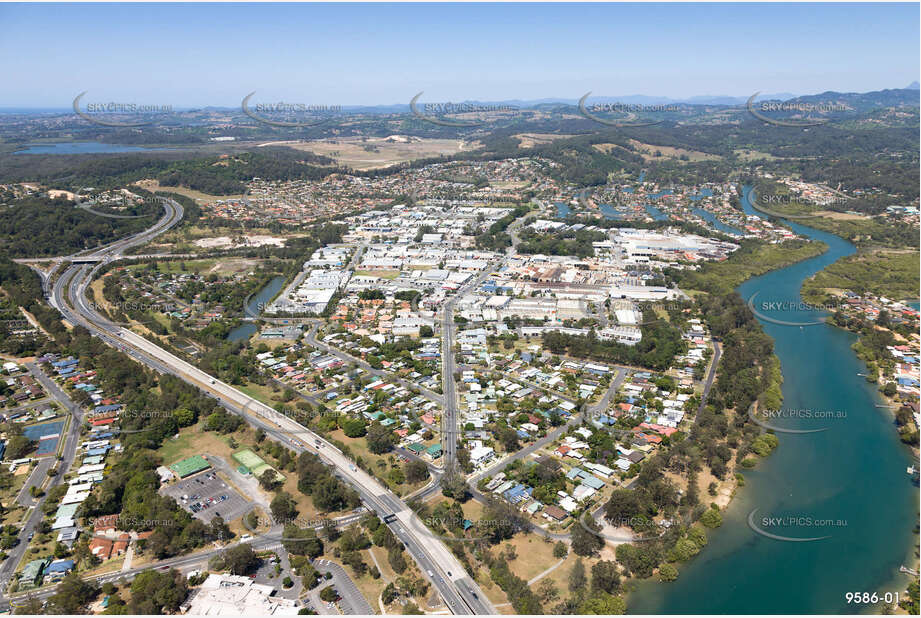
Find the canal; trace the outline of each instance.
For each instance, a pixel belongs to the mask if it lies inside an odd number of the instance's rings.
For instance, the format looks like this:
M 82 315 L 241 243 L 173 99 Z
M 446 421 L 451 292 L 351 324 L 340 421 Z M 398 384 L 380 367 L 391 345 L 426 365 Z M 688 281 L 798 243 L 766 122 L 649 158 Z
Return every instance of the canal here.
M 753 470 L 744 471 L 745 483 L 724 515 L 723 527 L 710 533 L 710 544 L 694 559 L 678 566 L 681 576 L 673 583 L 642 582 L 627 600 L 630 614 L 756 613 L 881 613 L 882 604 L 858 606 L 846 602 L 845 593 L 903 591 L 911 577 L 898 573 L 901 564 L 910 565 L 917 545 L 918 491 L 905 472 L 912 460 L 909 450 L 899 442 L 891 411 L 876 406 L 882 402 L 875 387 L 860 376 L 867 369 L 850 348 L 856 335 L 825 324 L 808 324 L 823 314 L 802 308 L 799 291 L 804 280 L 856 249 L 840 237 L 791 222 L 795 232 L 826 243 L 830 247 L 824 254 L 744 282 L 737 290 L 747 302 L 756 293 L 755 308 L 769 319 L 758 319 L 772 340 L 782 365 L 785 418 L 771 419 L 773 425 L 790 429 L 824 429 L 813 433 L 778 433 L 780 447 Z M 752 521 L 760 529 L 785 538 L 825 538 L 814 541 L 784 541 L 759 535 L 749 525 L 749 515 L 755 510 Z M 747 214 L 757 214 L 749 200 L 751 187 L 743 187 L 743 207 Z M 770 320 L 799 323 L 787 326 Z M 835 412 L 831 418 L 814 417 Z
M 284 277 L 278 276 L 269 281 L 260 291 L 252 296 L 247 304 L 247 308 L 245 314 L 248 316 L 257 316 L 261 314 L 263 307 L 273 299 L 281 291 L 285 281 Z M 225 338 L 229 341 L 234 341 L 245 340 L 252 336 L 258 329 L 258 325 L 251 322 L 246 322 L 231 330 Z

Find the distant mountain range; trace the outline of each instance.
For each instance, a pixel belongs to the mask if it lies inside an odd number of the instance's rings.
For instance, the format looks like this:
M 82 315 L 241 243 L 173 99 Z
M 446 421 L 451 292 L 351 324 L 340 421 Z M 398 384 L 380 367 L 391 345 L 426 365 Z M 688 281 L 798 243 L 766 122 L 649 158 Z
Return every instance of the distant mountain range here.
M 828 102 L 832 100 L 850 103 L 857 109 L 892 106 L 918 106 L 921 86 L 917 80 L 903 88 L 862 93 L 845 93 L 830 91 L 812 95 L 799 95 L 792 93 L 759 93 L 754 101 L 766 101 Z M 705 95 L 682 98 L 671 98 L 663 96 L 633 95 L 615 96 L 597 95 L 593 93 L 588 100 L 591 104 L 614 103 L 653 105 L 738 106 L 746 104 L 751 96 Z M 516 99 L 496 101 L 465 100 L 451 102 L 455 104 L 486 106 L 506 106 L 524 109 L 539 109 L 563 105 L 576 106 L 580 98 L 543 98 L 526 100 Z M 399 114 L 410 111 L 409 102 L 377 105 L 343 105 L 341 109 L 355 113 Z M 71 107 L 61 108 L 0 107 L 0 113 L 58 113 L 72 111 Z M 238 107 L 217 106 L 199 107 L 174 106 L 177 111 L 209 111 L 213 112 L 238 111 Z M 427 102 L 445 103 L 449 101 L 421 97 L 418 105 L 422 106 Z

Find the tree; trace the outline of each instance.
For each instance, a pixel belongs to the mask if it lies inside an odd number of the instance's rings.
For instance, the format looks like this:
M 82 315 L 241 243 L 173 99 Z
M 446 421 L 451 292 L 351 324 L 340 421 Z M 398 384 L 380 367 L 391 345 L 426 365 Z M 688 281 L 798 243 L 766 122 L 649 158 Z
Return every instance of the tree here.
M 621 615 L 626 613 L 626 604 L 623 598 L 606 593 L 594 594 L 579 607 L 579 613 L 586 615 Z
M 197 420 L 197 414 L 193 411 L 186 408 L 180 408 L 173 411 L 172 415 L 179 427 L 187 427 L 193 425 Z
M 370 451 L 375 454 L 381 454 L 390 450 L 397 443 L 396 435 L 388 428 L 375 421 L 367 430 L 366 442 Z
M 568 583 L 569 589 L 573 594 L 584 589 L 587 583 L 587 579 L 584 565 L 581 559 L 577 559 L 572 568 L 569 575 L 569 579 Z
M 554 557 L 562 559 L 568 555 L 568 549 L 565 543 L 559 540 L 554 547 L 553 553 Z
M 708 544 L 708 541 L 705 530 L 700 526 L 695 524 L 688 531 L 688 537 L 697 547 L 702 548 Z
M 670 582 L 676 580 L 679 574 L 677 569 L 672 563 L 664 563 L 659 568 L 658 576 L 660 581 L 665 582 Z
M 425 338 L 429 338 L 433 336 L 434 332 L 431 326 L 427 325 L 421 325 L 419 331 L 419 336 Z
M 357 438 L 366 435 L 366 426 L 364 420 L 357 418 L 348 418 L 342 422 L 342 428 L 345 435 L 351 438 Z
M 458 501 L 462 502 L 466 500 L 468 496 L 468 490 L 466 482 L 463 476 L 453 471 L 446 473 L 442 479 L 442 492 L 444 496 L 453 498 Z
M 719 509 L 711 508 L 702 514 L 699 521 L 703 525 L 710 529 L 720 527 L 722 523 L 722 516 Z
M 259 483 L 262 488 L 268 491 L 274 490 L 281 482 L 273 469 L 267 468 L 259 477 Z
M 591 587 L 593 592 L 600 591 L 611 593 L 616 593 L 620 591 L 621 579 L 616 563 L 609 561 L 601 560 L 592 567 L 592 576 Z
M 148 570 L 139 573 L 131 583 L 131 592 L 130 613 L 137 614 L 168 614 L 177 613 L 181 605 L 185 600 L 188 593 L 187 581 L 184 575 L 174 568 L 167 572 Z
M 285 524 L 283 534 L 283 545 L 286 551 L 292 554 L 309 556 L 312 560 L 323 554 L 323 543 L 318 537 L 316 532 L 313 528 L 300 529 L 294 524 Z
M 687 538 L 678 539 L 678 540 L 674 546 L 668 554 L 668 559 L 677 562 L 683 562 L 688 560 L 700 552 L 700 548 L 694 542 Z
M 341 558 L 344 563 L 352 568 L 357 576 L 362 576 L 367 569 L 367 565 L 363 560 L 359 551 L 355 550 L 349 550 L 341 552 Z
M 634 520 L 644 510 L 636 491 L 624 489 L 618 489 L 613 491 L 609 500 L 605 505 L 605 517 L 613 526 L 623 526 Z
M 225 567 L 234 575 L 242 575 L 246 574 L 258 565 L 259 561 L 252 548 L 249 544 L 241 544 L 232 547 L 224 551 L 222 555 L 224 560 Z
M 327 586 L 320 591 L 320 597 L 322 601 L 329 602 L 334 602 L 338 600 L 339 596 L 334 587 L 332 586 Z
M 82 613 L 80 610 L 91 602 L 99 592 L 94 583 L 82 579 L 75 571 L 70 571 L 59 584 L 55 594 L 48 599 L 48 605 L 43 613 L 56 614 L 75 614 Z
M 546 578 L 538 585 L 537 593 L 543 603 L 547 604 L 555 600 L 559 597 L 559 591 L 552 579 Z
M 408 566 L 404 557 L 403 556 L 403 548 L 398 546 L 390 549 L 388 552 L 388 562 L 395 573 L 400 574 L 404 573 Z
M 575 525 L 572 527 L 571 540 L 572 549 L 575 554 L 582 556 L 594 556 L 604 545 L 604 539 L 600 536 L 597 524 L 588 512 L 582 518 L 583 525 Z M 595 528 L 595 533 L 589 530 Z
M 276 522 L 285 523 L 293 522 L 298 517 L 297 504 L 291 495 L 284 491 L 282 491 L 275 495 L 270 504 L 272 515 Z
M 429 478 L 428 468 L 424 462 L 414 460 L 404 464 L 403 469 L 406 480 L 411 484 L 421 482 Z
M 347 528 L 339 539 L 339 546 L 342 551 L 351 551 L 362 550 L 370 547 L 371 542 L 359 527 L 352 525 Z
M 661 550 L 656 543 L 642 543 L 638 545 L 626 544 L 618 545 L 615 551 L 617 560 L 626 570 L 628 574 L 632 574 L 640 578 L 647 578 L 651 576 L 654 570 L 661 561 Z

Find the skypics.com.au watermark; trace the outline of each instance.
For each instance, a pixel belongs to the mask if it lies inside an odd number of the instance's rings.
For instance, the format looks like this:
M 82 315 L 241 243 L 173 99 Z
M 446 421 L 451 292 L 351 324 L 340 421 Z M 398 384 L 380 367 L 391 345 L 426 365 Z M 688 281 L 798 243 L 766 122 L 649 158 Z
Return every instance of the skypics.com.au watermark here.
M 587 105 L 587 99 L 593 92 L 588 92 L 578 101 L 579 113 L 586 118 L 601 124 L 614 127 L 639 127 L 659 124 L 665 120 L 641 122 L 635 122 L 639 114 L 678 112 L 682 108 L 673 104 L 633 104 L 618 102 Z M 627 118 L 621 119 L 605 117 L 598 114 L 610 114 L 613 113 L 626 114 Z
M 108 127 L 141 127 L 153 124 L 156 118 L 149 118 L 174 113 L 172 104 L 158 104 L 114 101 L 104 102 L 90 102 L 85 105 L 85 109 L 81 109 L 81 100 L 88 92 L 84 91 L 73 100 L 73 111 L 80 117 L 95 124 Z
M 252 511 L 248 514 L 243 516 L 242 523 L 250 538 L 245 541 L 260 540 L 278 542 L 286 542 L 309 541 L 313 539 L 308 535 L 300 534 L 307 530 L 313 530 L 316 534 L 316 538 L 322 538 L 324 529 L 331 528 L 338 528 L 347 523 L 355 523 L 362 515 L 346 516 L 338 519 L 322 518 L 306 518 L 298 517 L 277 519 L 258 515 Z M 268 528 L 263 533 L 258 530 Z M 256 508 L 256 503 L 250 503 Z
M 825 317 L 820 317 L 815 320 L 784 320 L 772 317 L 762 312 L 766 311 L 789 313 L 814 312 L 818 311 L 831 312 L 838 310 L 838 305 L 834 304 L 824 305 L 814 305 L 800 301 L 763 301 L 756 304 L 755 299 L 761 291 L 753 293 L 747 303 L 749 308 L 755 316 L 762 320 L 782 326 L 803 327 L 823 324 L 827 321 Z
M 768 206 L 785 204 L 792 205 L 802 205 L 802 201 L 796 197 L 788 194 L 778 195 L 761 195 L 753 188 L 749 194 L 749 202 L 754 209 L 762 213 L 780 218 L 789 219 L 813 219 L 819 215 L 813 214 L 790 214 L 776 211 L 769 208 Z M 824 206 L 847 202 L 850 198 L 843 196 L 837 196 L 817 205 Z
M 760 509 L 756 508 L 750 512 L 747 520 L 750 528 L 756 533 L 770 539 L 787 542 L 807 542 L 818 541 L 831 538 L 833 534 L 821 534 L 816 537 L 816 532 L 830 532 L 836 529 L 847 527 L 847 520 L 841 519 L 817 517 L 811 515 L 755 516 Z M 788 536 L 788 535 L 800 533 L 796 536 Z M 812 536 L 801 536 L 806 533 Z
M 604 519 L 604 522 L 617 529 L 628 529 L 633 532 L 619 533 L 609 533 L 604 528 L 594 529 L 585 520 L 591 514 L 586 514 L 578 518 L 579 525 L 592 534 L 603 539 L 617 544 L 625 543 L 653 541 L 661 537 L 674 523 L 668 519 L 660 522 L 643 517 L 617 518 L 613 520 Z
M 128 530 L 140 528 L 141 529 L 152 529 L 158 527 L 165 527 L 176 526 L 176 521 L 169 519 L 153 519 L 139 518 L 134 516 L 118 514 L 115 518 L 110 515 L 86 519 L 85 527 L 94 528 L 98 526 L 105 529 Z
M 98 205 L 95 200 L 91 200 L 85 199 L 82 193 L 85 189 L 80 189 L 74 195 L 75 206 L 95 215 L 109 218 L 122 219 L 148 218 L 154 214 L 128 215 L 113 213 L 108 213 L 97 210 L 94 207 Z M 133 205 L 126 194 L 122 194 L 119 199 L 120 203 L 117 207 L 123 208 L 127 208 Z
M 172 419 L 180 420 L 173 411 L 159 410 L 146 410 L 129 409 L 119 411 L 117 416 L 112 416 L 111 421 L 120 425 L 126 421 L 140 419 L 142 419 L 149 424 L 155 421 L 162 421 Z M 136 434 L 149 432 L 155 430 L 161 430 L 163 427 L 156 423 L 152 424 L 154 425 L 135 429 L 122 428 L 121 426 L 105 430 L 120 434 Z M 90 422 L 106 418 L 108 413 L 103 413 L 95 414 L 91 413 L 87 415 L 86 421 Z
M 825 118 L 815 118 L 811 117 L 790 119 L 776 118 L 767 115 L 768 113 L 799 114 L 806 114 L 815 113 L 826 114 L 852 111 L 854 109 L 842 103 L 825 102 L 819 103 L 796 101 L 779 102 L 775 101 L 763 101 L 756 105 L 755 100 L 761 92 L 759 91 L 752 95 L 746 103 L 747 110 L 756 118 L 771 125 L 796 128 L 815 126 L 826 124 L 831 119 Z
M 500 528 L 505 528 L 509 531 L 517 532 L 527 528 L 528 524 L 523 520 L 518 520 L 513 518 L 503 519 L 483 519 L 473 520 L 451 517 L 437 517 L 432 516 L 423 518 L 422 522 L 426 527 L 420 531 L 425 534 L 441 541 L 458 542 L 477 542 L 491 538 L 490 531 Z M 444 534 L 439 534 L 433 530 L 441 531 L 442 530 L 455 531 L 459 534 L 470 534 L 470 536 L 459 536 Z
M 144 313 L 153 312 L 165 315 L 182 309 L 179 305 L 167 302 L 138 302 L 134 301 L 112 302 L 105 301 L 101 303 L 91 301 L 86 304 L 91 310 L 104 316 L 108 322 L 127 328 L 135 324 L 148 324 L 158 321 L 154 318 L 140 319 L 124 322 L 111 319 L 105 316 L 135 313 Z
M 847 418 L 847 412 L 843 410 L 788 409 L 770 409 L 760 410 L 756 416 L 753 405 L 749 411 L 749 416 L 755 423 L 764 428 L 775 432 L 791 434 L 806 434 L 826 431 L 828 427 L 823 427 L 811 429 L 798 429 L 780 427 L 766 421 L 778 419 L 813 420 L 841 420 Z
M 468 121 L 452 119 L 448 115 L 503 113 L 520 113 L 521 109 L 517 106 L 500 104 L 485 104 L 464 102 L 460 103 L 445 102 L 429 103 L 419 103 L 419 99 L 423 95 L 424 91 L 415 95 L 410 102 L 410 110 L 414 116 L 424 121 L 441 126 L 461 128 L 483 126 L 487 121 Z
M 758 195 L 758 202 L 767 205 L 782 205 L 787 204 L 794 205 L 803 203 L 803 199 L 798 196 L 791 194 L 774 194 L 772 195 Z M 819 205 L 830 205 L 848 202 L 850 198 L 842 196 L 835 196 L 825 200 Z
M 241 108 L 244 114 L 257 121 L 268 125 L 283 128 L 307 128 L 317 126 L 328 122 L 334 117 L 342 114 L 343 110 L 342 105 L 315 104 L 311 103 L 271 102 L 259 102 L 251 103 L 251 98 L 256 94 L 255 90 L 244 97 L 241 103 Z M 284 118 L 294 118 L 292 121 Z

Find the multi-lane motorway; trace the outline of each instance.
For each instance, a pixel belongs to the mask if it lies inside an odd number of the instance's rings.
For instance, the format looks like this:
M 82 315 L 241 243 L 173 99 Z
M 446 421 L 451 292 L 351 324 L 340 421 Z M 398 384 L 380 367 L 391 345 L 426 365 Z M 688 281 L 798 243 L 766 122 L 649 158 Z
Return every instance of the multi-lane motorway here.
M 204 372 L 162 348 L 101 316 L 87 301 L 85 294 L 95 272 L 100 266 L 120 257 L 126 249 L 148 241 L 180 220 L 183 212 L 179 204 L 165 199 L 166 214 L 154 227 L 133 237 L 119 241 L 83 257 L 88 258 L 101 258 L 96 265 L 72 265 L 55 281 L 52 289 L 48 290 L 51 302 L 71 324 L 85 326 L 92 334 L 159 372 L 174 375 L 199 388 L 228 409 L 245 417 L 250 424 L 263 428 L 268 435 L 298 452 L 314 452 L 336 469 L 336 474 L 358 491 L 366 505 L 385 520 L 454 614 L 495 614 L 496 610 L 447 547 L 430 532 L 406 504 L 377 481 L 355 465 L 332 445 L 295 421 Z

